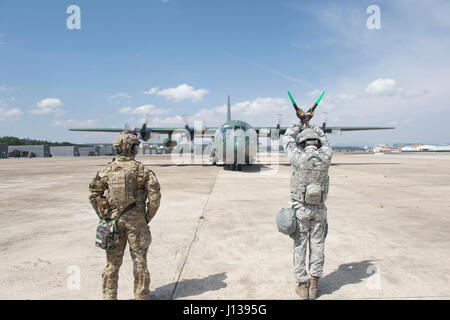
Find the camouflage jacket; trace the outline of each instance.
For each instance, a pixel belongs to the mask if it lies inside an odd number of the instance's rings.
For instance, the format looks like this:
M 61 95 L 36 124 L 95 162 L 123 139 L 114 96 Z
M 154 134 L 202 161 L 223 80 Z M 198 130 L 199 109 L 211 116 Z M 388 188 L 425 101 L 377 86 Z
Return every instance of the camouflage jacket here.
M 296 139 L 300 132 L 299 124 L 293 124 L 287 129 L 283 138 L 283 146 L 288 158 L 292 165 L 292 172 L 290 189 L 291 197 L 290 203 L 294 205 L 300 203 L 304 203 L 304 193 L 307 185 L 312 183 L 321 185 L 323 193 L 323 200 L 326 200 L 326 196 L 328 192 L 329 179 L 328 174 L 328 170 L 332 157 L 332 151 L 331 146 L 324 132 L 318 127 L 314 125 L 310 126 L 319 136 L 322 146 L 318 149 L 312 146 L 304 148 L 297 145 Z
M 297 162 L 304 152 L 302 148 L 297 145 L 296 139 L 300 132 L 300 128 L 299 124 L 293 124 L 288 127 L 285 133 L 283 139 L 283 146 L 287 156 L 290 162 L 293 163 Z M 318 152 L 330 161 L 331 161 L 332 157 L 332 149 L 328 139 L 322 129 L 315 125 L 309 126 L 314 129 L 318 133 L 322 145 Z
M 96 213 L 101 220 L 106 218 L 113 219 L 128 205 L 137 204 L 132 210 L 144 213 L 146 221 L 149 222 L 155 215 L 160 205 L 161 194 L 160 191 L 160 185 L 153 171 L 144 167 L 142 163 L 135 160 L 134 158 L 126 156 L 118 156 L 114 161 L 110 163 L 102 170 L 98 172 L 92 181 L 89 186 L 89 200 Z M 125 173 L 125 178 L 122 184 L 123 195 L 119 193 L 120 197 L 127 200 L 117 199 L 117 191 L 114 190 L 114 182 L 120 181 L 120 177 L 114 174 L 125 171 L 131 172 L 131 175 Z

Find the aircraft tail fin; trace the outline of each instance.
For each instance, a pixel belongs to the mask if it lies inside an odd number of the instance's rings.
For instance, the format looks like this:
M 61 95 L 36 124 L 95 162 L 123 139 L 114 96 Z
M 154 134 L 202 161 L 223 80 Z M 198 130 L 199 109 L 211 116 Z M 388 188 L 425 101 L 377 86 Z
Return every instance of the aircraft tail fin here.
M 227 111 L 227 122 L 230 122 L 231 120 L 231 112 L 230 99 L 230 95 L 228 95 Z

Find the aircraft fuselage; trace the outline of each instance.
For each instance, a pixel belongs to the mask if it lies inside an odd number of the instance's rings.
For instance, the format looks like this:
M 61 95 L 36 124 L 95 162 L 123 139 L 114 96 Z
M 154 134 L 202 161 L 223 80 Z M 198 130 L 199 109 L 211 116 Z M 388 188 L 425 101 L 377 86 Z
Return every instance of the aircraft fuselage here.
M 220 126 L 216 131 L 213 138 L 211 150 L 211 160 L 213 163 L 222 162 L 235 166 L 244 164 L 246 165 L 251 164 L 255 161 L 257 150 L 257 135 L 255 129 L 249 124 L 243 121 L 237 120 L 231 120 Z

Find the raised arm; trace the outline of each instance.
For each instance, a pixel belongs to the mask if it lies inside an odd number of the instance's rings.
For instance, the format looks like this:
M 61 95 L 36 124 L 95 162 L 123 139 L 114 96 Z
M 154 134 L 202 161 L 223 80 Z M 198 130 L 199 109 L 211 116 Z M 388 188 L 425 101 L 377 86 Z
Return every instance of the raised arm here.
M 312 127 L 318 134 L 320 138 L 322 146 L 319 148 L 319 152 L 323 155 L 328 158 L 329 161 L 331 161 L 332 157 L 332 148 L 330 143 L 327 137 L 321 128 L 316 125 L 313 125 Z
M 299 149 L 296 142 L 296 139 L 300 131 L 300 127 L 299 124 L 291 124 L 286 130 L 283 139 L 283 147 L 286 153 L 288 159 L 292 162 L 295 156 Z

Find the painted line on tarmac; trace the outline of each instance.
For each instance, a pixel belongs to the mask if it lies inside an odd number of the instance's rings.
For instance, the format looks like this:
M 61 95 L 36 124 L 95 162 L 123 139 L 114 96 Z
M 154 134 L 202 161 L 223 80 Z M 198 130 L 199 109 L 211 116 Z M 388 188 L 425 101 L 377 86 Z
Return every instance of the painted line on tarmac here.
M 199 220 L 199 221 L 195 230 L 186 255 L 179 273 L 173 290 L 171 296 L 171 300 L 174 300 L 175 295 L 177 287 L 179 282 L 185 266 L 187 262 L 189 255 L 194 243 L 203 220 Z M 212 186 L 207 200 L 202 210 L 202 216 L 204 217 L 208 209 L 210 200 L 218 178 L 218 176 L 221 171 L 217 169 L 217 174 L 215 178 L 214 182 Z

